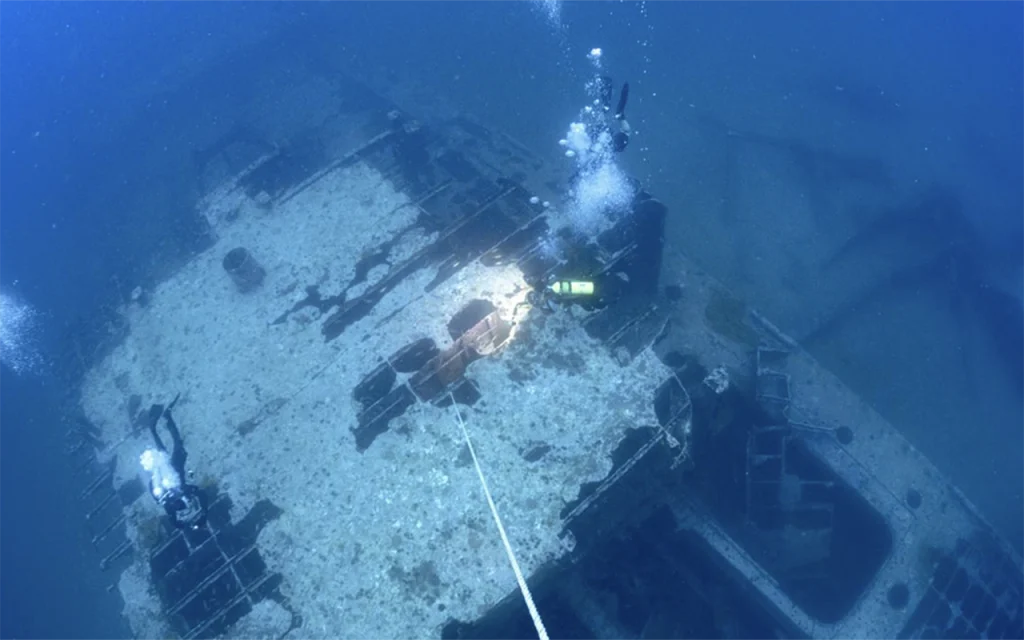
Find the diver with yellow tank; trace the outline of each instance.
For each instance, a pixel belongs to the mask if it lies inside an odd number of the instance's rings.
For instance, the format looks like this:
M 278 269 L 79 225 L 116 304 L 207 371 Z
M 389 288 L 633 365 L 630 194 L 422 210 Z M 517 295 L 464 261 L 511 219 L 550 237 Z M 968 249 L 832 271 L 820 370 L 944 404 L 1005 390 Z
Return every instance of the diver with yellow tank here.
M 517 305 L 513 314 L 513 323 L 521 319 L 521 312 L 531 308 L 539 310 L 545 313 L 552 313 L 560 306 L 566 306 L 570 304 L 579 304 L 587 309 L 605 305 L 602 289 L 594 279 L 581 279 L 553 277 L 545 282 L 536 284 L 528 293 L 525 300 Z
M 553 305 L 560 303 L 569 303 L 593 298 L 595 294 L 595 282 L 587 280 L 558 279 L 541 288 L 532 290 L 527 296 L 527 301 L 531 306 L 542 309 L 553 310 Z

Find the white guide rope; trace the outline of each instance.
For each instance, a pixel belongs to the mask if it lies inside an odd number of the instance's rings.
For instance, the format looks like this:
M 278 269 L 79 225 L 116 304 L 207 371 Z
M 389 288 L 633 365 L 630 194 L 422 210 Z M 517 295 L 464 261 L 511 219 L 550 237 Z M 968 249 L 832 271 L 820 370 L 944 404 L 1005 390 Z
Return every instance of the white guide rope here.
M 453 395 L 449 393 L 459 424 L 473 461 L 490 509 L 500 534 L 508 559 L 513 569 L 519 586 L 540 640 L 548 640 L 548 636 L 542 620 L 533 600 L 532 595 L 520 568 L 493 500 L 469 435 Z

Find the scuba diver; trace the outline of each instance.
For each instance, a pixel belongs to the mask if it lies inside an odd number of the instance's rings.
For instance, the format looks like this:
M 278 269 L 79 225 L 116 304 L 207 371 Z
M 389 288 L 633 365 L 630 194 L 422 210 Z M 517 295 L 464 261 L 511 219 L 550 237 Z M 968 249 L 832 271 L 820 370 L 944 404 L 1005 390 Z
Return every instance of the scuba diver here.
M 614 82 L 610 76 L 598 76 L 591 85 L 592 95 L 596 95 L 593 105 L 587 106 L 581 114 L 581 121 L 572 123 L 566 138 L 559 141 L 560 145 L 568 148 L 566 155 L 577 159 L 579 164 L 578 173 L 591 171 L 602 165 L 613 161 L 614 154 L 621 152 L 628 146 L 631 128 L 625 116 L 625 110 L 629 96 L 629 83 L 624 83 L 620 91 L 618 103 L 612 112 L 612 98 L 614 91 Z
M 513 312 L 514 323 L 518 318 L 521 308 L 535 308 L 547 314 L 554 313 L 557 308 L 575 304 L 587 310 L 595 310 L 605 308 L 627 293 L 628 283 L 618 274 L 607 272 L 600 272 L 591 277 L 582 278 L 560 277 L 552 274 L 545 280 L 526 281 L 531 288 L 524 301 L 517 304 Z
M 155 444 L 154 448 L 146 449 L 140 457 L 140 462 L 144 470 L 150 474 L 149 490 L 154 499 L 162 506 L 175 525 L 182 529 L 198 530 L 206 522 L 206 508 L 203 497 L 198 487 L 187 482 L 187 475 L 185 464 L 187 456 L 180 433 L 171 415 L 171 410 L 180 397 L 180 393 L 166 408 L 162 405 L 154 404 L 149 411 L 149 425 Z M 165 418 L 167 429 L 171 437 L 173 450 L 169 453 L 157 431 L 157 426 L 161 418 Z
M 595 282 L 588 280 L 555 279 L 543 285 L 534 288 L 527 294 L 526 301 L 530 306 L 549 313 L 553 312 L 557 304 L 570 304 L 576 302 L 585 302 L 595 299 Z
M 616 153 L 622 152 L 628 146 L 631 129 L 629 124 L 625 117 L 625 110 L 629 96 L 629 82 L 624 82 L 620 90 L 618 102 L 612 116 L 612 122 L 608 122 L 607 115 L 610 111 L 614 85 L 612 78 L 608 76 L 600 76 L 598 80 L 598 87 L 602 109 L 606 117 L 603 123 L 604 130 L 609 132 L 611 136 L 611 149 Z
M 430 162 L 431 158 L 428 146 L 429 141 L 425 130 L 420 122 L 407 116 L 400 111 L 396 109 L 389 112 L 387 116 L 391 132 L 395 139 L 393 150 L 394 157 L 405 179 L 412 184 L 418 184 L 424 179 L 428 181 L 433 177 Z
M 530 309 L 537 309 L 546 314 L 554 313 L 558 306 L 565 306 L 575 303 L 591 303 L 596 301 L 596 289 L 594 281 L 558 278 L 553 276 L 546 281 L 528 279 L 527 283 L 530 288 L 524 300 L 516 304 L 512 313 L 512 324 L 517 324 L 522 318 L 521 313 Z
M 625 114 L 629 96 L 629 83 L 624 83 L 620 89 L 617 103 L 613 103 L 615 84 L 611 77 L 599 74 L 588 85 L 588 92 L 593 102 L 582 110 L 579 122 L 572 122 L 565 138 L 559 140 L 559 144 L 566 148 L 565 155 L 576 162 L 576 167 L 569 179 L 569 192 L 576 198 L 581 198 L 585 209 L 600 208 L 604 205 L 594 200 L 610 200 L 593 193 L 606 194 L 610 188 L 618 200 L 627 199 L 626 191 L 634 193 L 639 192 L 639 182 L 624 175 L 616 166 L 616 156 L 628 147 L 632 130 Z

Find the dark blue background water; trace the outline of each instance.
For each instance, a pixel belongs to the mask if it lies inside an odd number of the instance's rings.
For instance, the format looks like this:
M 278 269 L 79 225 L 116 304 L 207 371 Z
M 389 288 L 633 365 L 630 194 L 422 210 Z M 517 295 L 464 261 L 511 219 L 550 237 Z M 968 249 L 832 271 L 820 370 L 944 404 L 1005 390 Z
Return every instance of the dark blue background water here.
M 634 105 L 644 104 L 652 126 L 667 126 L 690 102 L 718 105 L 719 113 L 758 113 L 749 96 L 786 74 L 812 81 L 816 73 L 807 56 L 787 58 L 794 50 L 812 51 L 815 66 L 831 62 L 851 70 L 850 81 L 879 79 L 914 104 L 924 104 L 935 127 L 982 131 L 958 153 L 984 177 L 977 191 L 996 192 L 999 205 L 983 209 L 975 219 L 988 235 L 1015 244 L 1021 232 L 1022 122 L 1022 4 L 924 3 L 719 4 L 653 3 L 645 15 L 635 5 L 584 3 L 563 6 L 561 32 L 554 31 L 541 13 L 524 4 L 358 4 L 134 3 L 2 3 L 0 15 L 0 286 L 34 304 L 45 316 L 40 342 L 52 366 L 40 376 L 18 377 L 4 367 L 0 389 L 0 636 L 123 636 L 116 598 L 104 590 L 112 577 L 99 575 L 97 559 L 85 537 L 75 478 L 64 462 L 61 411 L 69 396 L 68 375 L 76 366 L 69 354 L 66 327 L 124 295 L 111 283 L 143 281 L 149 273 L 139 254 L 178 256 L 191 246 L 188 226 L 175 227 L 173 208 L 154 214 L 154 234 L 139 232 L 141 211 L 118 208 L 117 191 L 160 179 L 137 163 L 171 141 L 187 144 L 194 132 L 183 126 L 206 101 L 218 102 L 239 83 L 230 69 L 209 94 L 168 101 L 161 84 L 290 22 L 313 19 L 317 38 L 328 34 L 355 52 L 393 66 L 436 55 L 435 74 L 452 74 L 452 91 L 525 139 L 534 134 L 557 138 L 579 100 L 578 80 L 586 70 L 580 54 L 596 43 L 619 52 L 613 73 L 635 78 Z M 884 118 L 889 105 L 867 101 L 858 117 Z M 645 151 L 662 173 L 672 171 L 665 149 Z

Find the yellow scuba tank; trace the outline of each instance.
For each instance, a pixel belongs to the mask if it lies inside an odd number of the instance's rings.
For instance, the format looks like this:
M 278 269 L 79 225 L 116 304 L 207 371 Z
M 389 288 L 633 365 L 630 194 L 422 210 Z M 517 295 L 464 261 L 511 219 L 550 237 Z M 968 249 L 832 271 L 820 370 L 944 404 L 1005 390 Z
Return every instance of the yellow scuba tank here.
M 576 297 L 589 296 L 594 294 L 594 283 L 590 281 L 560 280 L 552 283 L 548 285 L 548 289 L 556 296 L 564 298 L 567 297 Z
M 554 310 L 553 303 L 569 301 L 595 295 L 595 282 L 576 280 L 556 280 L 541 288 L 529 291 L 524 301 L 516 305 L 513 315 L 518 318 L 520 308 L 524 306 L 538 309 L 549 314 Z

